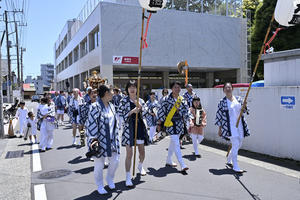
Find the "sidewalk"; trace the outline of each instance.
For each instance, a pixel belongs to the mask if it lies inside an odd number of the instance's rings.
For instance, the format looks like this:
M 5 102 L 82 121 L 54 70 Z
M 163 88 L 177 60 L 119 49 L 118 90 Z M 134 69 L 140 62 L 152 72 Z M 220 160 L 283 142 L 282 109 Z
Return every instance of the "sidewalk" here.
M 16 158 L 11 158 L 5 159 L 8 151 L 15 151 L 22 150 L 25 152 L 29 152 L 31 149 L 31 145 L 28 144 L 28 140 L 26 141 L 22 138 L 7 138 L 0 141 L 0 188 L 1 186 L 0 195 L 0 199 L 11 200 L 30 200 L 31 198 L 31 154 L 26 154 L 22 157 Z M 18 130 L 18 124 L 15 119 L 13 123 L 14 127 L 14 131 Z M 8 125 L 5 125 L 5 135 L 7 135 Z

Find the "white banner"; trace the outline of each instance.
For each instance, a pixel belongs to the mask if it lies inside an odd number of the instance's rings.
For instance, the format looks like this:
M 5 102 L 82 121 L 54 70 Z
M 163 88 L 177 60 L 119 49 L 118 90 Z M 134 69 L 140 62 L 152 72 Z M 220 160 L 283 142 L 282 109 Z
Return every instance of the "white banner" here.
M 276 5 L 275 12 L 275 19 L 280 25 L 285 26 L 292 26 L 300 23 L 300 0 L 278 0 Z

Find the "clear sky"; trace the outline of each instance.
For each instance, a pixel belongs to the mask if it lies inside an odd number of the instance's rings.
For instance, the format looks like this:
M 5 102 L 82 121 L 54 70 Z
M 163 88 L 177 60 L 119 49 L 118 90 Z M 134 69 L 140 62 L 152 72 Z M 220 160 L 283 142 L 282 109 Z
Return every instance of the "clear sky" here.
M 77 17 L 87 0 L 25 0 L 29 2 L 28 7 L 28 11 L 26 32 L 26 36 L 25 41 L 22 45 L 26 47 L 26 52 L 24 52 L 24 81 L 27 75 L 31 75 L 35 77 L 40 74 L 40 64 L 50 63 L 54 64 L 54 44 L 58 37 L 58 36 L 65 24 L 68 19 L 72 19 Z M 8 1 L 2 0 L 0 4 L 2 8 L 1 9 L 1 15 L 6 8 L 6 2 L 10 6 L 9 1 L 16 1 L 14 0 L 6 0 Z M 4 40 L 4 44 L 2 46 L 3 58 L 5 58 L 6 52 L 6 45 Z M 1 26 L 1 31 L 3 31 L 4 26 L 2 21 Z M 13 70 L 16 68 L 16 64 L 13 64 L 12 68 Z M 22 0 L 18 1 L 22 3 Z

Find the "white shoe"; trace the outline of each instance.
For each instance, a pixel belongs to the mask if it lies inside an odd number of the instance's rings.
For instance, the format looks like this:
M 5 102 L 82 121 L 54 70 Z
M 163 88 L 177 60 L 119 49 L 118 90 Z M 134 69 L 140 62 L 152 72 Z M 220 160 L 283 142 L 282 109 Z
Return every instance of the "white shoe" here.
M 167 162 L 166 165 L 166 167 L 177 167 L 177 164 L 174 162 Z
M 76 138 L 74 136 L 72 145 L 75 146 L 76 144 Z
M 130 172 L 126 172 L 126 182 L 125 183 L 126 187 L 132 187 L 133 185 L 131 178 Z
M 108 193 L 104 188 L 103 186 L 99 186 L 97 190 L 99 194 L 103 195 Z
M 141 176 L 145 176 L 146 175 L 146 171 L 144 169 L 141 162 L 140 164 L 139 162 L 138 169 L 140 172 Z
M 115 185 L 112 178 L 109 176 L 106 177 L 106 178 L 109 189 L 114 190 L 115 189 Z

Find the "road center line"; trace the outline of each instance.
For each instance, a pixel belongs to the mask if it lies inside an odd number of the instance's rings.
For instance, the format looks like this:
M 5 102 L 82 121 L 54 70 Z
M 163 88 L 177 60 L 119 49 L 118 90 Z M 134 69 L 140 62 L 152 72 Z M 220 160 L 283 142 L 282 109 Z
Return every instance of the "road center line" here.
M 37 200 L 47 200 L 45 185 L 46 184 L 38 184 L 40 185 L 35 185 L 34 188 L 34 199 Z

